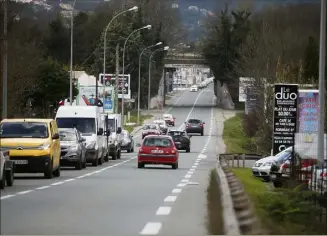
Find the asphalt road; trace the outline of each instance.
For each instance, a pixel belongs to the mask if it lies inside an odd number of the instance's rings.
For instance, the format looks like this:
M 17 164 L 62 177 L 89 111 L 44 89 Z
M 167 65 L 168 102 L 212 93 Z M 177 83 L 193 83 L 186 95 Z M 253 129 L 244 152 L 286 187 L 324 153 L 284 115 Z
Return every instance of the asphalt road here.
M 204 136 L 192 136 L 191 141 L 191 153 L 180 152 L 179 169 L 174 170 L 169 167 L 151 166 L 141 169 L 137 169 L 136 157 L 137 147 L 134 153 L 123 153 L 121 160 L 111 161 L 101 166 L 95 167 L 89 166 L 85 169 L 80 171 L 67 169 L 61 171 L 61 177 L 50 180 L 44 179 L 42 175 L 21 175 L 15 179 L 14 186 L 5 188 L 1 193 L 1 234 L 32 235 L 64 235 L 80 234 L 97 235 L 101 234 L 110 235 L 180 235 L 207 234 L 205 228 L 206 209 L 205 202 L 207 183 L 210 169 L 215 165 L 217 140 L 215 123 L 213 117 L 213 109 L 208 107 L 202 108 L 196 106 L 213 104 L 212 85 L 206 89 L 195 92 L 186 91 L 173 99 L 176 105 L 194 104 L 192 108 L 184 108 L 176 107 L 170 108 L 165 112 L 173 114 L 176 118 L 176 128 L 183 128 L 185 120 L 192 117 L 201 119 L 206 122 Z M 140 142 L 140 132 L 134 136 L 135 143 Z

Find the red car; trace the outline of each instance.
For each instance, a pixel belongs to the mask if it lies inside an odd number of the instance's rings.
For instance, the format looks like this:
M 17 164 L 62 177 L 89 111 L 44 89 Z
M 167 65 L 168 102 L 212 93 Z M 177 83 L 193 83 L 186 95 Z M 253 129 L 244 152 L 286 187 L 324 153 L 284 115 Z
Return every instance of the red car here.
M 175 146 L 173 140 L 170 136 L 162 135 L 150 135 L 146 136 L 141 146 L 139 143 L 140 148 L 138 154 L 138 168 L 142 168 L 146 165 L 170 165 L 174 169 L 178 169 L 179 152 Z
M 164 114 L 163 117 L 167 125 L 171 126 L 175 126 L 175 120 L 177 119 L 170 114 Z
M 161 132 L 160 128 L 158 124 L 148 124 L 144 125 L 142 133 L 142 139 L 148 135 L 160 135 L 161 133 Z

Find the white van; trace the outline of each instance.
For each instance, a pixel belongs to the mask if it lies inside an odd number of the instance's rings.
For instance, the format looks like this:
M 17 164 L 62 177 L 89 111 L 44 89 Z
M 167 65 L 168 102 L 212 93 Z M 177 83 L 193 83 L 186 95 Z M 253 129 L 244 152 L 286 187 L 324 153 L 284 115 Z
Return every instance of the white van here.
M 113 160 L 120 159 L 121 157 L 121 144 L 123 139 L 122 135 L 121 120 L 121 114 L 108 114 L 108 128 L 110 131 L 110 135 L 108 140 L 109 156 L 111 156 Z
M 103 142 L 105 141 L 104 130 L 104 126 L 103 121 L 101 117 L 100 108 L 96 106 L 60 106 L 56 114 L 56 120 L 58 128 L 76 128 L 82 135 L 82 137 L 86 139 L 86 159 L 88 163 L 92 163 L 94 167 L 95 166 L 100 165 L 104 162 L 105 152 L 104 146 Z

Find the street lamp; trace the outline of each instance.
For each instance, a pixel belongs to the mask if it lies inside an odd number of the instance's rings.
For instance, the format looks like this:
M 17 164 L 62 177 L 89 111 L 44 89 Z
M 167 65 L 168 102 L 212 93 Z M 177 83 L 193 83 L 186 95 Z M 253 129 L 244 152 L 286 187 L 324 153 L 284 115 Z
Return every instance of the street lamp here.
M 141 59 L 144 52 L 148 49 L 158 46 L 162 44 L 162 42 L 158 42 L 158 43 L 148 47 L 144 48 L 142 52 L 140 53 L 139 60 L 139 70 L 138 87 L 138 107 L 137 118 L 137 122 L 139 125 L 140 111 L 140 91 L 141 75 Z
M 122 67 L 123 66 L 122 70 L 123 78 L 126 78 L 124 77 L 125 75 L 125 53 L 126 45 L 131 36 L 135 33 L 139 31 L 145 29 L 149 29 L 149 30 L 153 27 L 150 25 L 146 25 L 148 26 L 145 26 L 141 28 L 134 30 L 126 39 L 124 43 L 123 52 L 123 60 L 122 65 L 123 63 Z M 124 122 L 124 92 L 122 89 L 122 97 L 121 106 L 122 120 L 122 124 L 126 124 Z
M 151 66 L 152 58 L 155 53 L 159 51 L 165 51 L 169 50 L 169 46 L 166 46 L 163 48 L 156 49 L 154 52 L 153 51 L 149 58 L 149 64 L 148 81 L 148 110 L 150 109 L 151 101 Z
M 72 3 L 71 18 L 71 35 L 70 55 L 70 104 L 72 107 L 73 97 L 73 35 L 74 17 L 74 11 L 76 0 L 74 0 L 73 5 Z
M 318 119 L 319 119 L 318 128 L 318 140 L 317 151 L 318 157 L 317 155 L 318 161 L 319 159 L 322 165 L 324 162 L 324 151 L 325 153 L 324 146 L 324 132 L 325 112 L 325 59 L 326 31 L 326 0 L 321 0 L 321 12 L 320 35 L 320 45 L 319 68 L 319 106 L 320 112 Z
M 115 19 L 119 16 L 125 13 L 133 11 L 138 11 L 138 7 L 136 6 L 135 6 L 131 8 L 123 11 L 114 16 L 111 20 L 106 27 L 104 35 L 104 46 L 103 56 L 104 54 L 103 63 L 103 95 L 105 92 L 105 85 L 104 85 L 106 69 L 106 46 L 107 32 L 110 26 L 114 19 Z M 96 82 L 96 101 L 98 98 L 98 82 Z M 115 92 L 117 92 L 116 96 L 118 96 L 118 91 Z M 115 82 L 118 83 L 118 81 Z M 104 107 L 103 108 L 104 110 Z

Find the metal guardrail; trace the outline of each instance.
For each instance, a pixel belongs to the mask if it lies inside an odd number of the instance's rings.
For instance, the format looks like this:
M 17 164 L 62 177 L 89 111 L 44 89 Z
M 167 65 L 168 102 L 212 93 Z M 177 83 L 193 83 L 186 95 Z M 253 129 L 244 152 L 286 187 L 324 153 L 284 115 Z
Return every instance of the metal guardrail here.
M 243 186 L 236 177 L 233 173 L 231 169 L 227 163 L 229 162 L 224 158 L 236 154 L 220 154 L 218 157 L 218 164 L 216 169 L 218 178 L 217 181 L 223 197 L 222 200 L 223 211 L 229 214 L 227 215 L 224 214 L 224 226 L 226 235 L 242 235 L 247 234 L 256 235 L 254 234 L 260 235 L 263 233 L 254 212 L 253 207 L 248 196 L 245 191 Z M 255 157 L 260 158 L 263 156 L 257 155 L 249 155 Z M 233 225 L 231 224 L 233 221 Z
M 246 166 L 246 161 L 249 160 L 256 161 L 265 157 L 267 156 L 265 155 L 252 154 L 236 153 L 226 153 L 224 154 L 220 154 L 220 157 L 223 158 L 224 162 L 226 162 L 227 166 L 230 167 L 234 168 L 235 167 L 240 168 L 245 168 Z

